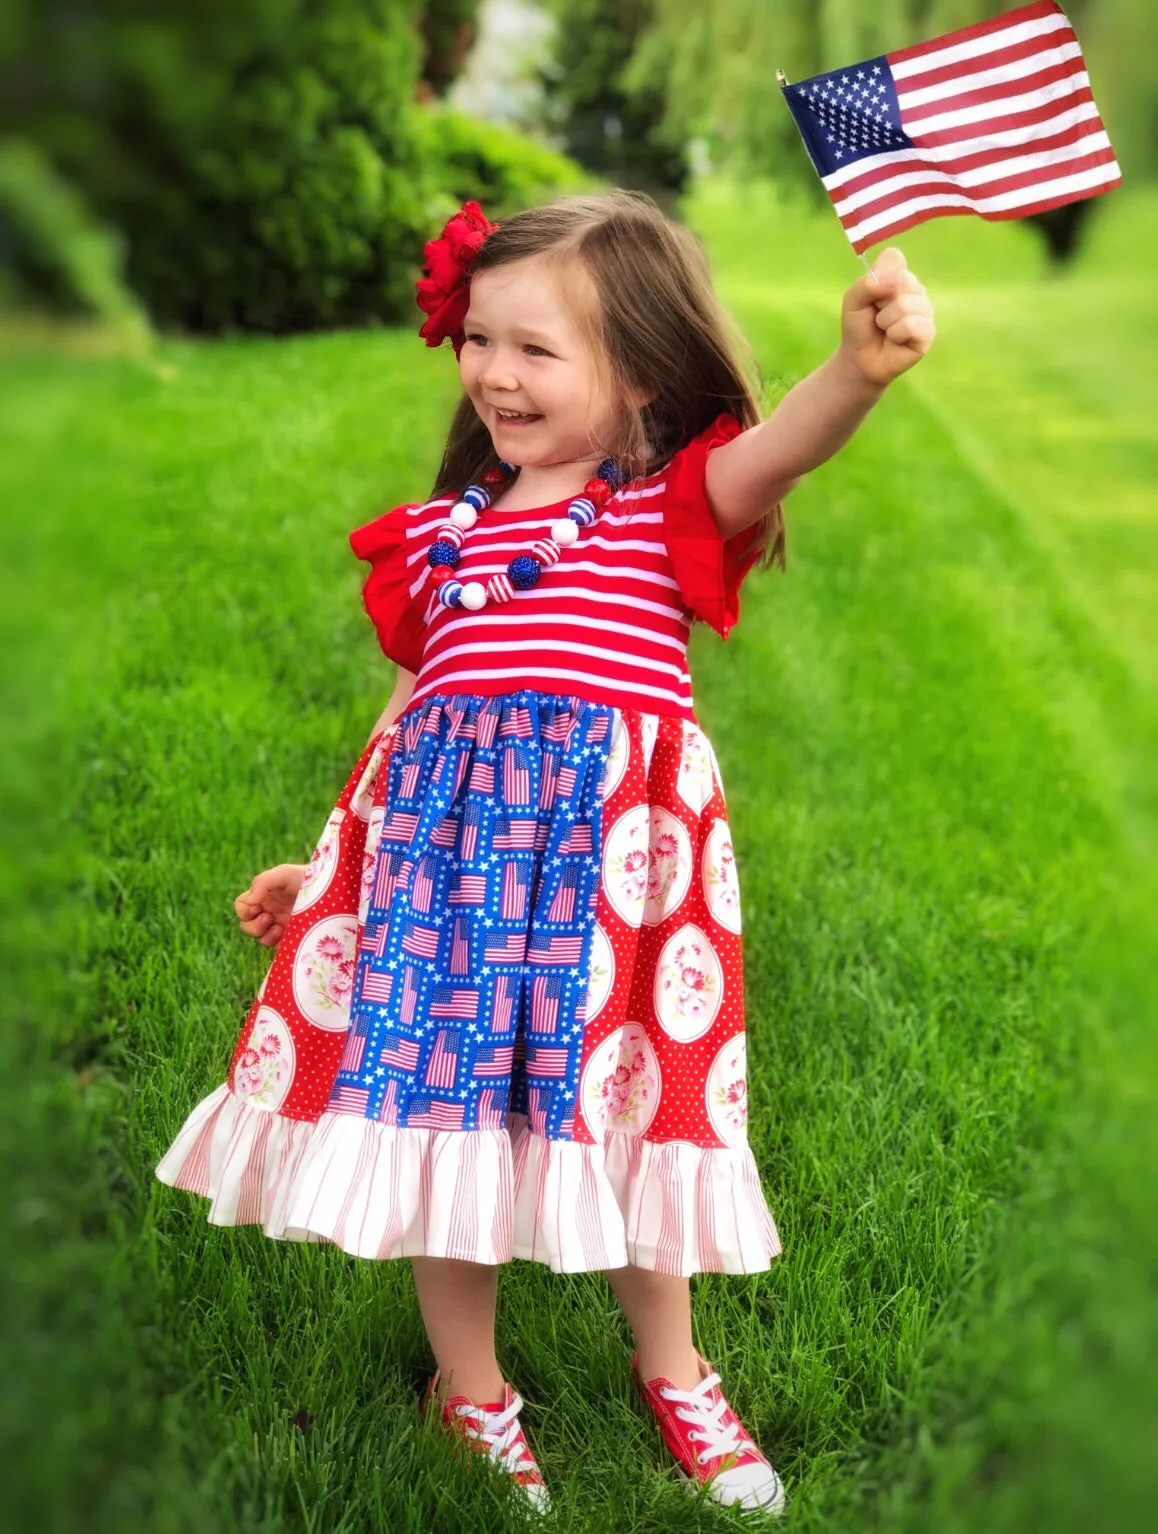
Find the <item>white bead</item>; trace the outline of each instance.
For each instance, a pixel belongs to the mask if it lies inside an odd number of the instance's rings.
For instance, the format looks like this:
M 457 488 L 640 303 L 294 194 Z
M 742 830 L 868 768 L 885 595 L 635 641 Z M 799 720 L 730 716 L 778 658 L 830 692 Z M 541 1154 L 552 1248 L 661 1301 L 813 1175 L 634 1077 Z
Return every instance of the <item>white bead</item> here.
M 467 530 L 471 529 L 477 521 L 477 513 L 474 507 L 464 501 L 460 501 L 453 506 L 450 515 L 450 519 L 453 524 Z
M 463 584 L 460 600 L 460 605 L 470 610 L 481 610 L 487 602 L 487 593 L 484 585 L 476 581 L 470 581 Z
M 563 518 L 552 523 L 550 535 L 554 542 L 563 547 L 573 544 L 578 539 L 579 529 L 575 522 L 568 518 Z

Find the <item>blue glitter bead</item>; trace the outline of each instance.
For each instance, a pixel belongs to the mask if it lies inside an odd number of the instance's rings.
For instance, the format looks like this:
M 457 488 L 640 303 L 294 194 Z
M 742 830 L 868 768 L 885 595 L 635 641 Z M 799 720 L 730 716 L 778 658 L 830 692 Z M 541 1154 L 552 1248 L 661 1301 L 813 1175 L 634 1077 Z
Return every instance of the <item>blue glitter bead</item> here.
M 542 564 L 531 555 L 523 555 L 512 559 L 507 566 L 507 572 L 513 586 L 519 590 L 530 589 L 536 585 L 542 573 Z
M 456 570 L 461 558 L 460 551 L 454 543 L 447 539 L 435 540 L 428 552 L 428 564 L 432 567 L 444 565 Z
M 615 490 L 619 489 L 624 482 L 624 476 L 616 463 L 611 459 L 606 459 L 600 465 L 597 471 L 597 476 Z

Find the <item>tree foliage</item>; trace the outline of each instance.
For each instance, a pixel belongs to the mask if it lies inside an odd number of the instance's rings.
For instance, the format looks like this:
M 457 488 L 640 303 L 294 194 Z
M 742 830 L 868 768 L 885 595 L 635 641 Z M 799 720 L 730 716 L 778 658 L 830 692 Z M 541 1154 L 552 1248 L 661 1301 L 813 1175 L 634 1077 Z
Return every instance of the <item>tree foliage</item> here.
M 414 270 L 425 238 L 458 195 L 488 194 L 501 209 L 574 174 L 560 157 L 507 135 L 498 140 L 480 130 L 469 154 L 470 126 L 416 101 L 424 56 L 421 0 L 201 0 L 195 8 L 169 0 L 105 0 L 101 8 L 77 8 L 68 0 L 26 1 L 10 26 L 4 50 L 9 125 L 37 138 L 54 167 L 76 186 L 99 218 L 125 236 L 127 280 L 156 320 L 203 331 L 243 327 L 278 332 L 397 318 L 412 312 Z M 441 0 L 438 25 L 470 20 L 467 0 Z

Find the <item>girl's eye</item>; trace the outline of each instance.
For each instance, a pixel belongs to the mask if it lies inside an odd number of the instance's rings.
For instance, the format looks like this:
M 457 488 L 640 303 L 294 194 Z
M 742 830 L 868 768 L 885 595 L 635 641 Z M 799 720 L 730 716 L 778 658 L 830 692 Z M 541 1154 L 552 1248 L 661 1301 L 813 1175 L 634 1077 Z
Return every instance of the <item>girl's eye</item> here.
M 530 354 L 537 356 L 549 356 L 554 355 L 545 348 L 532 344 L 527 344 L 524 349 Z
M 465 339 L 469 342 L 474 344 L 483 345 L 487 344 L 487 337 L 478 333 L 467 333 Z

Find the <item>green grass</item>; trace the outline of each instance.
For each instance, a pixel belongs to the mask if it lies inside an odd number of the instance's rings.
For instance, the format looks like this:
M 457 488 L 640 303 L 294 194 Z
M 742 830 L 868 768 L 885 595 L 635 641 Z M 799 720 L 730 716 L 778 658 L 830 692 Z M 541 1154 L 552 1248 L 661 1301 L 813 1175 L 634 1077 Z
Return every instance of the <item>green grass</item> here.
M 1155 305 L 1145 252 L 1158 231 L 1158 198 L 1114 194 L 1077 269 L 1052 276 L 1026 227 L 946 219 L 899 241 L 938 305 L 939 341 L 846 448 L 789 498 L 790 575 L 752 577 L 732 639 L 693 636 L 697 707 L 722 763 L 744 892 L 753 1143 L 787 1250 L 769 1275 L 694 1281 L 697 1339 L 791 1487 L 790 1531 L 1138 1528 L 1151 1497 L 1156 1052 L 1148 958 L 1156 949 L 1158 700 Z M 267 862 L 306 856 L 392 682 L 360 609 L 348 528 L 428 485 L 455 388 L 451 368 L 405 332 L 162 348 L 159 364 L 25 353 L 1 377 L 3 636 L 18 661 L 5 678 L 5 1114 L 8 1342 L 0 1402 L 11 1526 L 59 1530 L 484 1530 L 505 1526 L 503 1492 L 418 1425 L 414 1399 L 431 1366 L 408 1269 L 205 1225 L 203 1202 L 155 1183 L 151 1169 L 190 1107 L 218 1082 L 267 955 L 236 935 L 231 896 Z M 628 1335 L 604 1280 L 513 1263 L 500 1271 L 500 1359 L 528 1402 L 525 1419 L 567 1530 L 742 1528 L 740 1518 L 688 1502 L 627 1385 Z M 710 188 L 692 203 L 725 296 L 781 388 L 817 365 L 836 341 L 840 292 L 862 271 L 831 216 L 811 220 L 759 192 Z

